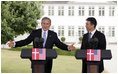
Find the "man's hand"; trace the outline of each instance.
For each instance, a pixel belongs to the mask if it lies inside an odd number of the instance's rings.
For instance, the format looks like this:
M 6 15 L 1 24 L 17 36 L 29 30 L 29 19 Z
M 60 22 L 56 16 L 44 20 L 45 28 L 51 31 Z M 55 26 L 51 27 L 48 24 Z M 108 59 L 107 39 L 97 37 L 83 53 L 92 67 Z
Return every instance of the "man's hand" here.
M 7 42 L 7 45 L 12 48 L 13 46 L 14 48 L 14 41 L 10 40 Z
M 68 46 L 68 50 L 72 50 L 71 51 L 75 50 L 75 47 L 73 46 L 74 44 L 73 42 L 73 44 Z

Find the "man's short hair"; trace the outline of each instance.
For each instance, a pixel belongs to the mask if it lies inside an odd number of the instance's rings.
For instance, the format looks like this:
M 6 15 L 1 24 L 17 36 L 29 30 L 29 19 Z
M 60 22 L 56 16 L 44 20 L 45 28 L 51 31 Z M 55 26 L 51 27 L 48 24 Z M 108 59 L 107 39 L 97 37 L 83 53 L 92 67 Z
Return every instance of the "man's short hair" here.
M 93 17 L 89 17 L 85 20 L 88 21 L 89 21 L 94 25 L 94 29 L 96 27 L 97 23 L 96 19 Z
M 50 21 L 51 24 L 51 19 L 47 17 L 43 17 L 41 21 L 41 22 L 46 19 Z

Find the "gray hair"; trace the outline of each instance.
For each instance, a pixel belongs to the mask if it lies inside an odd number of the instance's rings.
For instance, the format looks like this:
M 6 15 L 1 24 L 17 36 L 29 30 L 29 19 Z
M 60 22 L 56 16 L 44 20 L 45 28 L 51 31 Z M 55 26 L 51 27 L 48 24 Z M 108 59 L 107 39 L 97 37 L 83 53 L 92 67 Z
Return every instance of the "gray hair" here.
M 50 21 L 51 24 L 51 19 L 47 17 L 43 17 L 41 21 L 41 22 L 46 19 Z

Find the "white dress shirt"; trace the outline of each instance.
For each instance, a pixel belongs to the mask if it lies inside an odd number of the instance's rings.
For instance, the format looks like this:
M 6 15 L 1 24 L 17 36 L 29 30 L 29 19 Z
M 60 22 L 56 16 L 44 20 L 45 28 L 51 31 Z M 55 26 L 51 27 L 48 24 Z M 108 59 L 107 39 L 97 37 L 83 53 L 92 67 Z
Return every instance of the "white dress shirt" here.
M 96 31 L 96 30 L 95 28 L 92 32 L 88 32 L 91 33 L 91 37 L 90 37 L 91 39 Z
M 48 30 L 44 32 L 46 32 L 46 39 L 47 41 L 48 31 Z M 42 37 L 43 39 L 44 30 L 42 28 Z

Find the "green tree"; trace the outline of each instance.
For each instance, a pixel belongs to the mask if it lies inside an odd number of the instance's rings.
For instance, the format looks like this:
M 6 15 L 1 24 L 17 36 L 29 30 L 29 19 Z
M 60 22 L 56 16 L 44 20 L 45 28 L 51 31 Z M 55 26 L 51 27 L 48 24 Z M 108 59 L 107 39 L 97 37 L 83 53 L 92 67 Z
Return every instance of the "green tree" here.
M 65 37 L 61 37 L 61 41 L 64 42 L 65 42 L 66 38 Z
M 34 29 L 35 29 L 37 25 L 36 20 L 40 18 L 42 14 L 41 5 L 41 1 L 37 2 L 39 1 L 33 2 L 35 1 L 2 1 L 1 4 L 1 42 L 4 43 L 10 39 L 12 39 L 17 36 L 21 34 L 28 33 L 29 33 Z
M 83 37 L 79 37 L 80 44 L 81 42 L 82 44 L 82 41 Z

